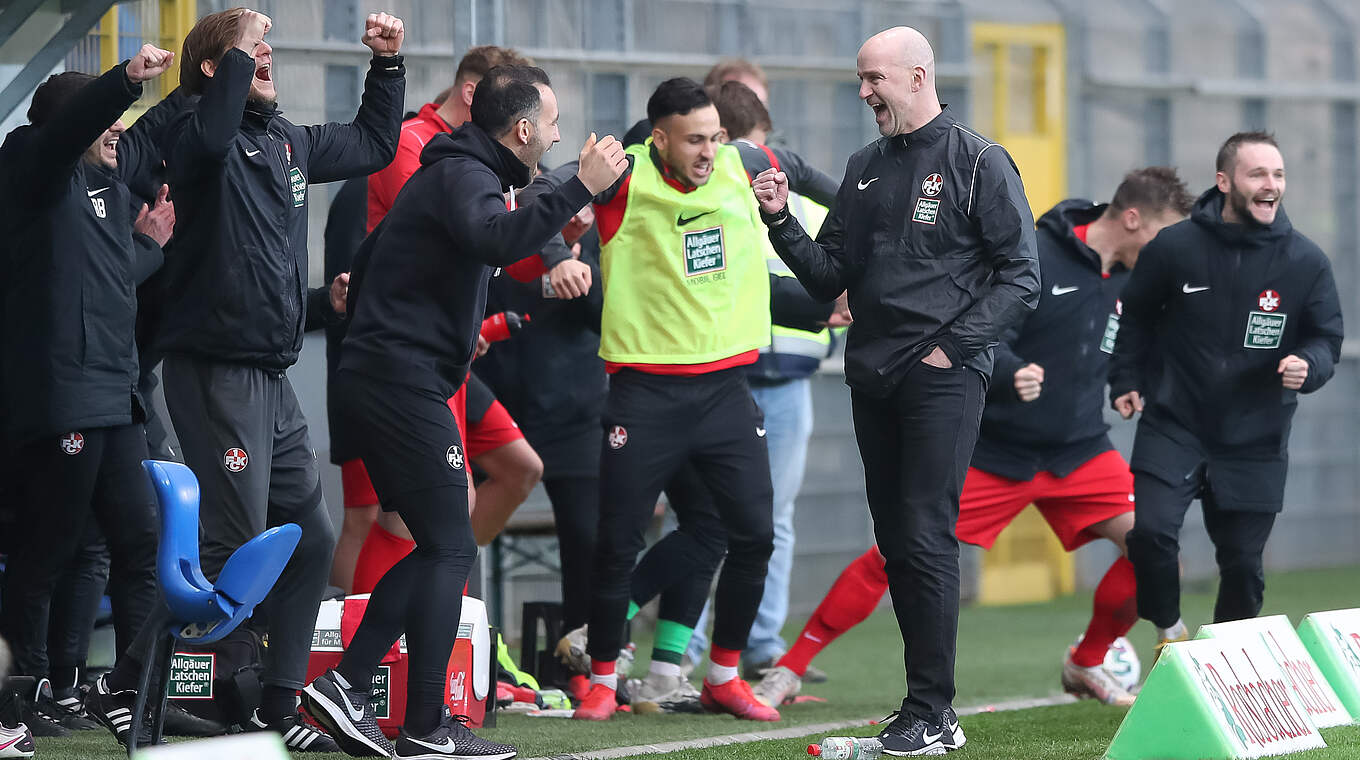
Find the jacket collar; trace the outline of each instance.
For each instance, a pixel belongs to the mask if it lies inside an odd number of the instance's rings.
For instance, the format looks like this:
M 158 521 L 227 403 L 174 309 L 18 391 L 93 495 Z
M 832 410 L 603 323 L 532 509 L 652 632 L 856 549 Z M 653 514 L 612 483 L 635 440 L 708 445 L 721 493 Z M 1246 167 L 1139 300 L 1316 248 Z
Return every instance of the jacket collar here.
M 496 174 L 504 190 L 514 187 L 522 188 L 528 185 L 531 179 L 530 169 L 510 150 L 473 122 L 469 122 L 444 135 L 438 135 L 427 144 L 421 155 L 421 165 L 430 164 L 445 157 L 456 154 L 467 155 L 483 163 Z
M 242 127 L 248 131 L 261 133 L 266 131 L 270 122 L 273 118 L 281 113 L 276 104 L 268 104 L 248 100 L 242 115 Z
M 908 149 L 928 145 L 937 141 L 949 132 L 957 121 L 950 107 L 946 103 L 939 114 L 928 123 L 911 132 L 895 136 L 889 139 L 891 146 L 897 149 Z

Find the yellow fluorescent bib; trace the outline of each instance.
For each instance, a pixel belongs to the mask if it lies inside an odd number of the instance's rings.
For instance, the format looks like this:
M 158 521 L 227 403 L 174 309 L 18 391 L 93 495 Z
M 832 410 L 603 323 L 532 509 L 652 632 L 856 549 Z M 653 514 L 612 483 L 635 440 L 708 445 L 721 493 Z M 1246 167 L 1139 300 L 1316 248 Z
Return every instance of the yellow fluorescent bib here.
M 699 364 L 721 360 L 770 343 L 769 283 L 765 259 L 766 234 L 737 150 L 725 145 L 718 148 L 709 182 L 688 194 L 667 184 L 651 159 L 649 142 L 629 148 L 634 160 L 625 211 L 619 229 L 602 248 L 601 267 L 605 284 L 600 355 L 610 363 Z

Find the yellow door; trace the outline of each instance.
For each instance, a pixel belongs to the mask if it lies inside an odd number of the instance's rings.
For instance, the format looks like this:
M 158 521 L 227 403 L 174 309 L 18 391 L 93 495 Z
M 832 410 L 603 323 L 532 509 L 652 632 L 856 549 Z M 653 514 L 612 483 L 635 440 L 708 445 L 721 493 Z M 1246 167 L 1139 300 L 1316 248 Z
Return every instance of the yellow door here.
M 972 124 L 979 132 L 1004 146 L 1018 165 L 1034 215 L 1039 216 L 1065 197 L 1066 191 L 1066 99 L 1064 31 L 1060 24 L 1015 25 L 977 22 L 971 26 L 975 76 L 972 85 Z M 978 601 L 986 605 L 1041 601 L 1075 590 L 1073 562 L 1037 511 L 1030 506 L 1001 534 L 993 550 L 984 555 Z

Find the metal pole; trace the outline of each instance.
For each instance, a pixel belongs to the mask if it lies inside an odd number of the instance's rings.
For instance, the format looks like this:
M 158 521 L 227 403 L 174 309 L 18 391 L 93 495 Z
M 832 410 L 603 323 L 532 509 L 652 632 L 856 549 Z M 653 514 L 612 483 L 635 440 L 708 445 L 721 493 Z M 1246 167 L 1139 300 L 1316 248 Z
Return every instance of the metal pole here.
M 0 119 L 7 118 L 18 105 L 69 52 L 75 44 L 89 32 L 114 3 L 113 0 L 87 0 L 72 13 L 66 22 L 58 31 L 5 87 L 0 93 Z

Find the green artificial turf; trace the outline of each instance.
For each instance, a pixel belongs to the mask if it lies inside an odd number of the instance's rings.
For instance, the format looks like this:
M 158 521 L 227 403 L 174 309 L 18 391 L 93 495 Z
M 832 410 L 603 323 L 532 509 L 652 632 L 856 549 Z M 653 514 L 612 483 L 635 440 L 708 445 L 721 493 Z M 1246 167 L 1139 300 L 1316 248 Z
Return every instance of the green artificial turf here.
M 519 746 L 522 758 L 555 755 L 611 747 L 623 747 L 787 727 L 880 717 L 895 709 L 905 690 L 899 633 L 892 612 L 886 606 L 826 650 L 815 662 L 832 676 L 826 684 L 806 684 L 803 693 L 827 699 L 825 703 L 795 704 L 782 709 L 783 720 L 776 724 L 743 723 L 724 715 L 619 716 L 603 724 L 502 714 L 497 727 L 478 733 Z M 1063 652 L 1090 619 L 1090 594 L 1079 594 L 1040 604 L 965 609 L 960 616 L 957 707 L 975 707 L 1019 697 L 1042 697 L 1060 694 L 1059 673 Z M 1121 720 L 1123 711 L 1091 703 L 969 717 L 962 721 L 971 743 L 958 757 L 1047 759 L 1100 757 Z M 1270 574 L 1263 614 L 1287 614 L 1295 624 L 1309 611 L 1360 606 L 1360 568 Z M 100 732 L 55 740 L 40 740 L 38 757 L 53 760 L 109 760 L 121 756 L 109 735 Z M 672 758 L 796 757 L 804 751 L 806 738 L 673 753 Z M 1332 748 L 1298 758 L 1360 758 L 1360 729 L 1346 728 L 1323 732 Z M 1183 601 L 1184 617 L 1193 630 L 1211 617 L 1213 601 L 1211 586 L 1188 588 Z M 1154 633 L 1149 624 L 1141 623 L 1129 634 L 1145 664 L 1150 662 Z M 647 667 L 649 644 L 639 635 L 639 674 Z M 787 640 L 796 637 L 801 620 L 785 630 Z M 323 760 L 344 756 L 308 755 Z

